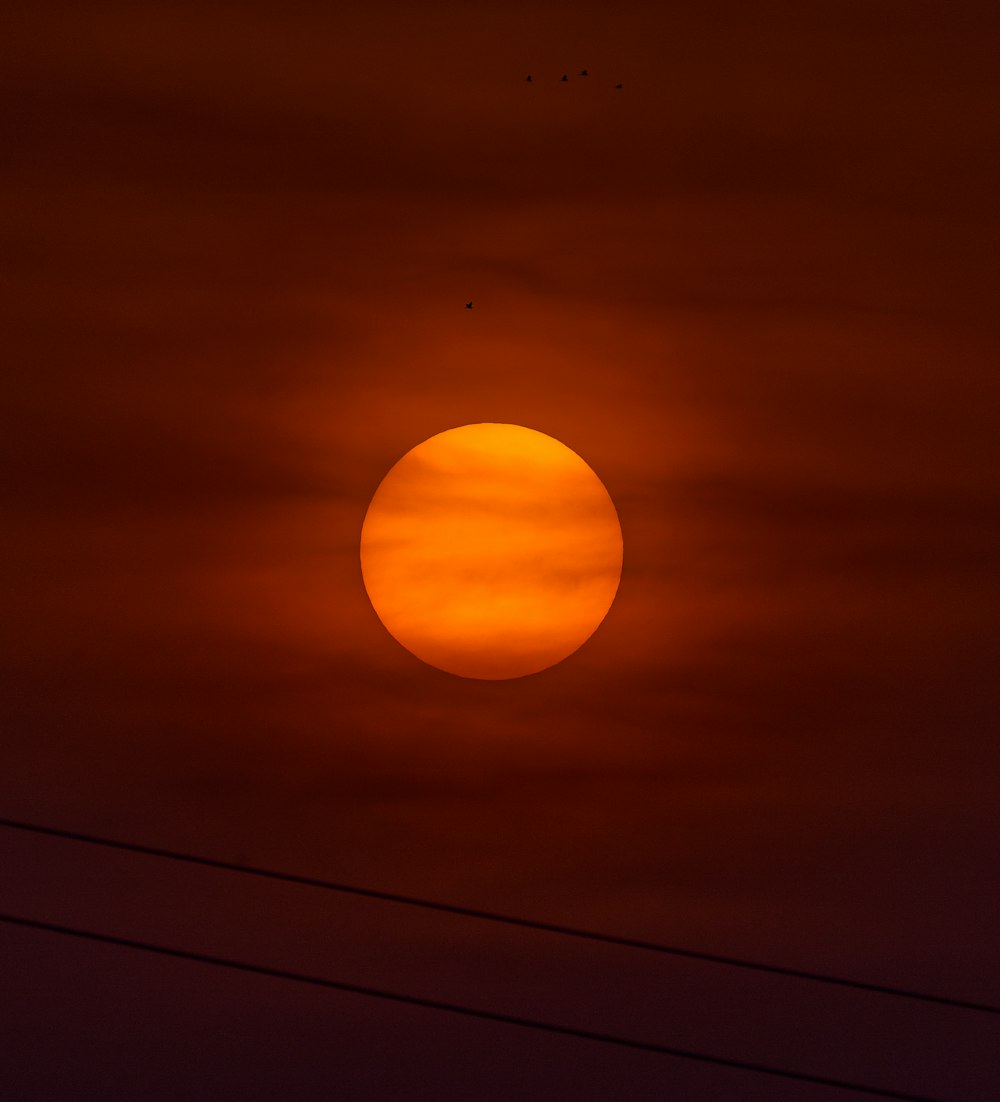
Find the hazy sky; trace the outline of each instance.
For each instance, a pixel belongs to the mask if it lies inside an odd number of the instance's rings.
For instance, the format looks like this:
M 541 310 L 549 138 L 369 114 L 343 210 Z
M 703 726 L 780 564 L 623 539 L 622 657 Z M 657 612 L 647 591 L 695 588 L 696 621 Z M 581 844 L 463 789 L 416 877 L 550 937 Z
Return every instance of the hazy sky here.
M 1000 471 L 997 279 L 997 9 L 988 3 L 559 4 L 214 4 L 45 5 L 10 16 L 3 43 L 2 226 L 4 699 L 0 744 L 0 814 L 358 883 L 998 1003 Z M 156 865 L 0 832 L 1 910 L 230 955 L 963 1101 L 994 1096 L 1000 1033 L 991 1021 L 573 945 Z M 1 929 L 4 1098 L 710 1099 L 813 1100 L 835 1093 L 620 1052 Z M 619 596 L 602 628 L 567 662 L 521 681 L 465 681 L 422 664 L 387 635 L 366 598 L 357 557 L 362 520 L 382 476 L 411 447 L 446 428 L 482 421 L 521 424 L 561 439 L 599 473 L 621 516 L 625 561 Z

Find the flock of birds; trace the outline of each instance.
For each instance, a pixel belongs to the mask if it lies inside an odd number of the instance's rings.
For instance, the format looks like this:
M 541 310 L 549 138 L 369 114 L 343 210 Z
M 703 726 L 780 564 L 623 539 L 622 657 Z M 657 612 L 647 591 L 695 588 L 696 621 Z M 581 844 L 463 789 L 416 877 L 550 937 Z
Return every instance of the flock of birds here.
M 590 76 L 588 69 L 581 69 L 578 76 L 585 78 Z M 559 79 L 559 82 L 569 82 L 570 78 L 569 75 L 564 73 Z M 474 301 L 469 301 L 465 303 L 465 309 L 472 310 L 474 305 Z M 534 82 L 533 75 L 529 74 L 525 77 L 525 82 Z M 622 83 L 617 83 L 613 86 L 616 90 L 620 90 L 624 87 Z
M 590 72 L 586 69 L 582 69 L 579 73 L 579 77 L 588 77 Z M 568 74 L 563 74 L 558 82 L 568 82 L 570 78 Z M 533 76 L 530 74 L 525 77 L 525 82 L 533 82 Z M 614 85 L 616 90 L 620 90 L 624 87 L 622 83 L 618 83 Z

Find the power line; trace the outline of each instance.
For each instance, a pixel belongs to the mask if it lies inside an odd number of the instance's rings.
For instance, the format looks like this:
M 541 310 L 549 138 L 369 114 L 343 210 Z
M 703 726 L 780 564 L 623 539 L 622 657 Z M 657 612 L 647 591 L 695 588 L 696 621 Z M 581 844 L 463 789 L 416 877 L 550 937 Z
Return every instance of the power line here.
M 1000 1014 L 1000 1006 L 960 999 L 822 973 L 674 946 L 650 941 L 441 902 L 243 864 L 14 820 L 0 818 L 1 827 L 261 878 L 501 924 L 594 942 L 656 953 L 873 993 L 984 1013 Z
M 198 952 L 191 951 L 8 914 L 0 913 L 1 923 L 149 953 L 299 983 L 492 1022 L 729 1068 L 905 1102 L 944 1102 L 935 1098 L 866 1085 L 851 1081 L 801 1072 L 595 1031 L 453 1003 L 395 992 Z

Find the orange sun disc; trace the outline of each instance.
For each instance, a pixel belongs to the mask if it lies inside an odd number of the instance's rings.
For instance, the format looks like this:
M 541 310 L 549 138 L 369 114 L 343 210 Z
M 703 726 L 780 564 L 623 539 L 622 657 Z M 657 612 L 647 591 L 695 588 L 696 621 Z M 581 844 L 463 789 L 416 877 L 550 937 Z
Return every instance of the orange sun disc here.
M 621 575 L 623 544 L 617 511 L 603 483 L 578 454 L 550 436 L 521 426 L 485 423 L 462 426 L 439 434 L 411 449 L 385 476 L 369 506 L 361 533 L 361 568 L 368 595 L 380 620 L 395 639 L 425 663 L 460 676 L 490 680 L 514 678 L 544 670 L 575 652 L 595 632 L 615 598 Z

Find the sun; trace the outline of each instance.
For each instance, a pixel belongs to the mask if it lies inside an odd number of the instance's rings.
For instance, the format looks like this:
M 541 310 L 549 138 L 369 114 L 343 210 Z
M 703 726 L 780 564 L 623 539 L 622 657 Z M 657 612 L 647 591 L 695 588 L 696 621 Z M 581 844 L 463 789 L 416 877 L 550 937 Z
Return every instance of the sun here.
M 390 469 L 371 500 L 362 529 L 360 550 L 363 579 L 374 610 L 390 634 L 415 656 L 434 667 L 463 677 L 493 680 L 516 678 L 544 670 L 574 653 L 595 631 L 613 603 L 621 577 L 623 542 L 617 510 L 600 479 L 580 456 L 550 435 L 517 425 L 484 423 L 443 431 L 413 448 Z

